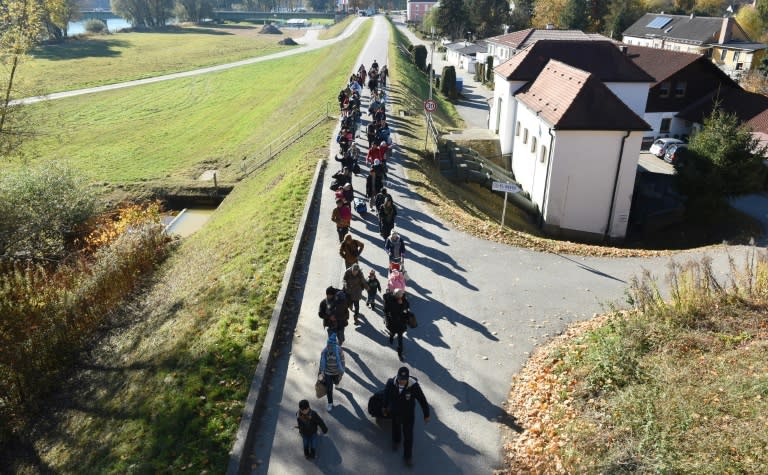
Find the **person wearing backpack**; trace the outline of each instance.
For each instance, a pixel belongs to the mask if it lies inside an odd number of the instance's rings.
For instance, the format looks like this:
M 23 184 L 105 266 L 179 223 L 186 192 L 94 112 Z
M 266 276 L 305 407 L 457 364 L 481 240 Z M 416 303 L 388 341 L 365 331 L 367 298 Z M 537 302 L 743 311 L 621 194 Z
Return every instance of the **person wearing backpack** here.
M 344 354 L 337 342 L 337 338 L 335 333 L 331 333 L 328 338 L 326 347 L 321 353 L 320 359 L 319 376 L 323 378 L 324 383 L 326 387 L 327 407 L 328 412 L 332 411 L 333 405 L 333 390 L 334 386 L 339 384 L 345 371 L 344 362 Z
M 344 287 L 344 291 L 347 297 L 349 309 L 353 310 L 354 324 L 360 324 L 359 301 L 362 297 L 363 290 L 368 290 L 368 284 L 358 263 L 354 263 L 346 270 L 343 277 Z
M 297 418 L 297 426 L 302 437 L 305 459 L 316 458 L 317 434 L 318 428 L 322 429 L 323 433 L 327 434 L 328 430 L 327 426 L 317 413 L 311 409 L 308 400 L 303 400 L 299 402 L 299 410 L 296 414 Z
M 333 209 L 331 219 L 336 225 L 338 237 L 340 244 L 343 240 L 345 235 L 349 233 L 352 215 L 350 203 L 345 203 L 343 199 L 340 198 L 336 200 L 336 208 Z
M 392 417 L 392 449 L 397 452 L 402 438 L 404 447 L 404 459 L 406 464 L 410 466 L 413 464 L 413 432 L 415 420 L 415 403 L 418 402 L 421 407 L 425 424 L 430 418 L 430 409 L 425 396 L 416 378 L 411 376 L 407 367 L 401 367 L 395 377 L 388 380 L 385 387 L 384 404 L 384 414 Z

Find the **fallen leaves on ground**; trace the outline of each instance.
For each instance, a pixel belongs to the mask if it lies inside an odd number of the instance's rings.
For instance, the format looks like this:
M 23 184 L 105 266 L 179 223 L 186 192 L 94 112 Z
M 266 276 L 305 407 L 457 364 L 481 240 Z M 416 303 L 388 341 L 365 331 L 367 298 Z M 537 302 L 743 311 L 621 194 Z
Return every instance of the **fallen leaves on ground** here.
M 560 348 L 566 345 L 577 336 L 603 325 L 609 317 L 600 316 L 590 320 L 572 325 L 564 333 L 538 349 L 533 353 L 520 373 L 514 376 L 506 408 L 508 415 L 519 425 L 523 432 L 517 433 L 510 428 L 505 429 L 505 442 L 504 446 L 505 470 L 498 473 L 511 474 L 529 473 L 538 474 L 561 474 L 568 473 L 562 464 L 561 449 L 569 442 L 560 430 L 576 419 L 577 414 L 573 406 L 571 397 L 576 384 L 575 379 L 567 372 L 558 373 L 553 370 L 559 361 L 551 356 Z

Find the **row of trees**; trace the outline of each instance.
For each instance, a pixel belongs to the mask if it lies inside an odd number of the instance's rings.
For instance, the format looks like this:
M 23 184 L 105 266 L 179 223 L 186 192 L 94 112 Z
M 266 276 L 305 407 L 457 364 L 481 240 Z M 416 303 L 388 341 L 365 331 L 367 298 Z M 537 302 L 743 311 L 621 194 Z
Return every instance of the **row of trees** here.
M 511 32 L 531 27 L 543 28 L 550 24 L 561 29 L 573 29 L 602 33 L 610 37 L 620 39 L 622 32 L 647 12 L 665 12 L 673 14 L 695 14 L 705 16 L 723 16 L 730 3 L 724 0 L 515 0 L 511 9 L 507 0 L 441 0 L 438 8 L 433 8 L 423 21 L 424 32 L 434 31 L 453 40 L 469 37 L 484 38 L 504 33 L 503 29 L 506 25 Z M 756 8 L 745 6 L 739 9 L 736 18 L 754 40 L 760 39 L 768 24 L 768 1 L 758 1 Z

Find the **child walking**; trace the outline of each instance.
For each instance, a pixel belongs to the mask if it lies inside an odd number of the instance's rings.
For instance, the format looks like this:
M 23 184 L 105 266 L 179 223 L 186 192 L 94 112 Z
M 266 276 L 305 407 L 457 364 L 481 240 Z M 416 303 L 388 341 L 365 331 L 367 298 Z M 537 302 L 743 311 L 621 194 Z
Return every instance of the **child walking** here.
M 374 270 L 370 270 L 367 282 L 368 286 L 366 306 L 370 307 L 373 311 L 375 308 L 375 299 L 378 292 L 381 291 L 381 287 L 380 283 L 376 277 L 376 274 Z
M 305 400 L 299 401 L 299 410 L 297 413 L 298 428 L 303 440 L 304 455 L 306 459 L 316 458 L 317 432 L 319 426 L 325 434 L 329 431 L 325 423 L 315 411 L 310 409 L 309 401 Z

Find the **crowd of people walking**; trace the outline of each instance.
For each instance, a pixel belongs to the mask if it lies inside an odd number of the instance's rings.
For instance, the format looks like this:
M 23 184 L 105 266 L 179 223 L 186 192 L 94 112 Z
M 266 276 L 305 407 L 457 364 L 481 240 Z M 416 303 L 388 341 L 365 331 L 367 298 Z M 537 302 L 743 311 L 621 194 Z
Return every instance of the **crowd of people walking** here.
M 396 352 L 400 361 L 405 361 L 403 335 L 418 324 L 407 297 L 405 264 L 406 250 L 405 238 L 395 229 L 398 213 L 392 196 L 386 189 L 388 168 L 392 159 L 393 141 L 387 118 L 387 85 L 389 73 L 386 64 L 381 68 L 375 59 L 370 66 L 361 65 L 338 94 L 340 125 L 336 140 L 340 150 L 334 160 L 340 164 L 340 169 L 332 175 L 331 190 L 334 194 L 335 204 L 330 217 L 335 226 L 339 242 L 339 254 L 345 264 L 339 286 L 329 285 L 319 306 L 318 313 L 328 337 L 320 351 L 317 380 L 315 386 L 317 398 L 325 397 L 329 414 L 334 408 L 334 388 L 340 384 L 347 369 L 345 362 L 345 333 L 351 314 L 354 326 L 367 325 L 379 327 L 383 322 L 382 341 L 392 346 L 397 338 Z M 412 464 L 415 403 L 419 402 L 425 421 L 429 421 L 430 409 L 423 391 L 407 366 L 402 366 L 394 376 L 388 379 L 384 388 L 371 396 L 368 412 L 374 417 L 392 420 L 392 449 L 397 451 L 402 441 L 405 463 Z M 364 270 L 360 262 L 361 253 L 373 254 L 363 242 L 353 236 L 353 222 L 371 220 L 375 218 L 381 238 L 382 260 L 386 254 L 387 274 L 386 286 L 380 283 L 375 269 Z M 300 402 L 296 416 L 306 458 L 316 458 L 317 431 L 329 432 L 327 425 L 306 399 Z M 366 307 L 374 313 L 381 307 L 382 318 L 364 318 L 359 305 L 365 291 Z M 364 193 L 356 191 L 357 176 L 365 179 Z M 367 140 L 367 151 L 363 154 L 358 138 Z M 369 100 L 367 110 L 362 105 L 364 95 Z M 376 305 L 381 297 L 382 307 Z

